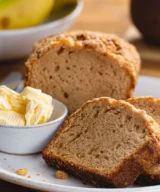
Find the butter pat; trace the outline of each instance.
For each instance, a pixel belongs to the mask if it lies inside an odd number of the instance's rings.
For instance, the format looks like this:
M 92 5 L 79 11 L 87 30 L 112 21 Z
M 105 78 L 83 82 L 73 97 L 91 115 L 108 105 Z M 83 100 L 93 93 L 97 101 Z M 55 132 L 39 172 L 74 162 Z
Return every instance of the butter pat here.
M 0 124 L 10 125 L 17 126 L 24 126 L 25 124 L 25 120 L 24 115 L 21 114 L 14 111 L 0 110 Z
M 26 109 L 25 110 L 25 105 L 22 99 L 21 100 L 21 95 L 18 93 L 12 90 L 5 86 L 0 86 L 0 110 L 12 110 L 22 114 L 24 114 Z
M 22 91 L 21 95 L 23 99 L 26 103 L 26 115 L 25 113 L 26 125 L 28 125 L 41 124 L 46 122 L 51 116 L 53 109 L 52 101 L 52 97 L 44 93 L 42 93 L 42 91 L 38 89 L 35 89 L 30 87 L 27 87 Z
M 43 94 L 41 90 L 29 87 L 25 87 L 21 94 L 17 93 L 14 91 L 5 86 L 0 86 L 0 124 L 15 125 L 15 126 L 32 125 L 40 124 L 44 123 L 48 121 L 52 114 L 53 108 L 52 101 L 52 97 L 44 93 Z

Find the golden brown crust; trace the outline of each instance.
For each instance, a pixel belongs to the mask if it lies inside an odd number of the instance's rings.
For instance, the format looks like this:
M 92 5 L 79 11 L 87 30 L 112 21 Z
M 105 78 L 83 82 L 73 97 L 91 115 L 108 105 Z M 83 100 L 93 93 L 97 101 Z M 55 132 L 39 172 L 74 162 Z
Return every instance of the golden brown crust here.
M 131 45 L 115 35 L 100 33 L 96 32 L 82 31 L 74 31 L 76 32 L 71 32 L 58 35 L 49 37 L 43 40 L 36 44 L 30 57 L 26 63 L 27 69 L 28 67 L 28 72 L 25 83 L 26 85 L 30 85 L 29 81 L 32 76 L 32 68 L 35 63 L 52 48 L 52 47 L 61 45 L 63 47 L 73 47 L 81 49 L 93 50 L 97 52 L 101 55 L 103 55 L 110 58 L 115 61 L 115 63 L 119 64 L 126 74 L 126 75 L 130 77 L 131 81 L 131 83 L 126 94 L 126 98 L 131 97 L 134 88 L 136 84 L 138 75 L 140 68 L 140 58 L 134 46 Z
M 160 144 L 159 146 L 160 137 L 156 137 L 154 134 L 154 123 L 153 119 L 148 116 L 145 111 L 139 110 L 130 104 L 124 101 L 119 100 L 119 101 L 109 98 L 98 98 L 100 99 L 95 99 L 86 103 L 78 110 L 67 119 L 64 123 L 62 127 L 56 135 L 55 137 L 42 152 L 43 157 L 47 164 L 64 170 L 80 178 L 85 181 L 97 186 L 104 187 L 125 187 L 131 185 L 135 180 L 144 170 L 148 170 L 153 164 L 157 162 L 159 157 L 160 151 Z M 50 151 L 50 146 L 54 143 L 56 139 L 62 132 L 65 127 L 70 124 L 70 121 L 79 113 L 90 103 L 94 102 L 98 102 L 103 100 L 114 107 L 123 106 L 131 110 L 133 113 L 137 113 L 144 119 L 144 123 L 146 127 L 146 130 L 148 134 L 150 139 L 145 142 L 143 147 L 138 151 L 127 158 L 125 160 L 112 174 L 108 175 L 102 175 L 97 172 L 89 169 L 67 161 L 67 160 L 59 157 L 51 152 Z
M 152 103 L 152 106 L 160 106 L 160 98 L 155 98 L 151 96 L 142 96 L 140 97 L 133 97 L 126 100 L 128 102 L 133 105 L 134 105 L 140 101 L 145 101 L 147 103 L 148 101 L 151 105 Z
M 132 97 L 126 100 L 130 103 L 133 104 L 137 102 L 139 99 L 139 101 L 142 100 L 151 101 L 155 103 L 160 103 L 160 98 L 155 98 L 151 96 L 143 96 L 139 97 Z
M 126 187 L 132 184 L 138 176 L 142 173 L 143 170 L 142 165 L 141 167 L 139 163 L 137 163 L 134 157 L 129 158 L 131 159 L 126 159 L 126 161 L 110 176 L 111 175 L 107 175 L 105 176 L 96 174 L 96 173 L 89 170 L 80 168 L 78 165 L 71 164 L 56 157 L 53 159 L 48 156 L 47 157 L 43 151 L 43 157 L 48 165 L 54 166 L 54 167 L 62 169 L 78 177 L 82 180 L 86 182 L 88 182 L 94 185 L 101 187 Z M 153 155 L 153 150 L 154 149 L 151 150 L 147 145 L 147 147 L 145 147 L 140 151 L 138 155 L 143 155 L 144 153 L 150 156 Z M 150 154 L 149 152 L 151 151 L 152 151 Z
M 75 176 L 80 178 L 82 181 L 87 182 L 99 187 L 118 187 L 120 188 L 130 186 L 137 178 L 143 171 L 143 166 L 142 166 L 138 163 L 137 162 L 135 157 L 133 156 L 125 160 L 117 170 L 111 175 L 106 175 L 106 176 L 98 174 L 97 173 L 87 169 L 79 167 L 79 165 L 73 164 L 70 163 L 57 157 L 52 158 L 52 157 L 45 154 L 44 150 L 42 154 L 44 159 L 48 165 L 53 166 L 59 169 L 59 168 L 64 170 Z M 137 154 L 140 156 L 147 155 L 151 157 L 155 153 L 152 148 L 148 145 L 142 148 Z M 155 157 L 154 161 L 158 161 L 157 160 L 156 154 Z M 152 162 L 153 160 L 150 159 Z
M 136 182 L 137 184 L 142 185 L 153 185 L 160 184 L 160 164 L 156 164 L 143 174 L 139 176 Z M 156 105 L 160 105 L 160 98 L 154 98 L 151 96 L 140 96 L 142 97 L 137 97 L 129 98 L 127 101 L 134 105 L 135 104 L 139 101 L 143 101 L 147 102 L 148 101 Z
M 140 101 L 145 101 L 146 103 L 149 102 L 151 106 L 152 103 L 152 106 L 160 106 L 160 98 L 154 98 L 151 96 L 142 96 L 140 97 L 133 97 L 126 100 L 128 102 L 133 105 L 135 105 Z M 158 130 L 157 133 L 158 136 L 160 134 Z M 155 118 L 151 115 L 153 118 L 153 119 Z M 154 109 L 153 110 L 154 112 Z

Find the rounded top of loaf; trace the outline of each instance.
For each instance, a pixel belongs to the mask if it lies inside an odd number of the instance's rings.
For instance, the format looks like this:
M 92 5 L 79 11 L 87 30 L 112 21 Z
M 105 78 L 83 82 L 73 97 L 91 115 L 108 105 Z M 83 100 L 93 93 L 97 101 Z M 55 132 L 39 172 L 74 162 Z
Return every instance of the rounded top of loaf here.
M 94 50 L 99 53 L 103 55 L 111 58 L 118 61 L 122 66 L 122 67 L 127 69 L 129 73 L 134 71 L 139 72 L 140 66 L 140 57 L 135 47 L 124 40 L 113 34 L 109 34 L 97 32 L 85 31 L 73 31 L 71 32 L 67 32 L 62 34 L 51 36 L 40 41 L 40 42 L 36 43 L 30 56 L 26 64 L 28 67 L 33 64 L 44 55 L 53 47 L 57 45 L 61 45 L 65 47 L 74 47 L 83 49 Z

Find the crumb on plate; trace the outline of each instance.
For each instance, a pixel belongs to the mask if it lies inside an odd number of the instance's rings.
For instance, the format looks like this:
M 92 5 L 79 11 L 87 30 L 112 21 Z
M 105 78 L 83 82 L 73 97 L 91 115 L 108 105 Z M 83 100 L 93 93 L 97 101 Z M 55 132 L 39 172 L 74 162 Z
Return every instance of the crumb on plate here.
M 59 179 L 67 179 L 68 178 L 68 174 L 63 171 L 59 170 L 56 172 L 56 178 Z
M 28 172 L 28 168 L 23 168 L 25 169 L 20 169 L 16 171 L 17 174 L 21 176 L 25 176 Z

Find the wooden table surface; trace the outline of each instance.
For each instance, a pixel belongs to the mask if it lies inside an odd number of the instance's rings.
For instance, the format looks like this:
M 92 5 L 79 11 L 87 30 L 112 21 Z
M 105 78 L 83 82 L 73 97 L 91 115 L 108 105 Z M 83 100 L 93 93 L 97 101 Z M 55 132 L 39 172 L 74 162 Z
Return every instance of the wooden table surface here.
M 120 35 L 120 36 L 124 36 L 125 32 L 131 23 L 129 15 L 129 0 L 83 0 L 85 1 L 84 8 L 81 14 L 71 29 L 85 29 L 99 31 L 116 33 Z M 5 62 L 7 61 L 0 61 L 0 80 L 2 79 L 8 74 L 13 71 L 20 71 L 25 74 L 25 68 L 24 64 L 26 59 L 22 59 L 24 60 L 11 61 Z M 149 61 L 148 60 L 142 61 L 142 65 L 141 74 L 158 77 L 160 77 L 160 62 L 154 61 L 154 58 Z M 20 192 L 24 191 L 25 192 L 29 191 L 28 192 L 32 191 L 32 190 L 11 184 L 8 183 L 3 181 L 0 181 L 0 191 L 5 192 L 14 192 L 12 191 Z

